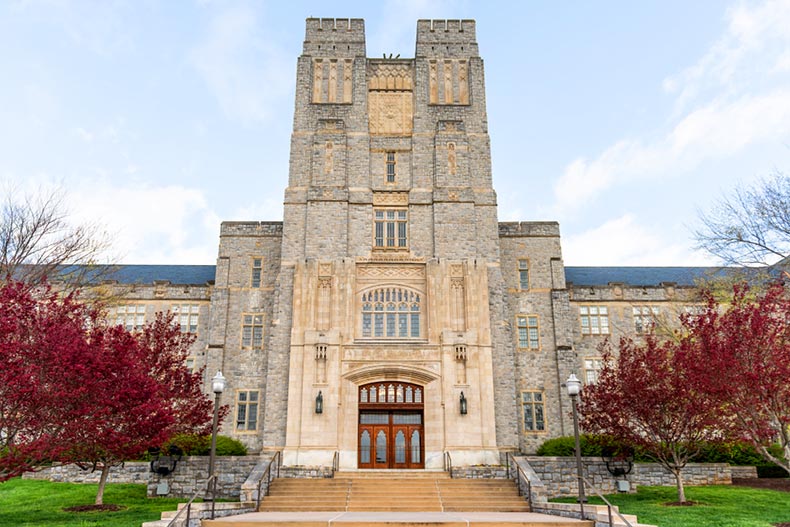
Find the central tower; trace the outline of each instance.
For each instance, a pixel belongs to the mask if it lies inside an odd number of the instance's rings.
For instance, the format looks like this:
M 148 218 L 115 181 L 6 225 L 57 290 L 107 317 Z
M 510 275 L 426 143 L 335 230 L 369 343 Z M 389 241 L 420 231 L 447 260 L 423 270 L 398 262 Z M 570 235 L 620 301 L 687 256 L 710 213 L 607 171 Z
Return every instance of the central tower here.
M 285 195 L 281 268 L 277 283 L 278 305 L 271 337 L 289 353 L 271 357 L 263 442 L 269 446 L 284 445 L 285 465 L 328 465 L 339 451 L 341 468 L 441 468 L 443 452 L 450 451 L 457 464 L 499 463 L 499 453 L 519 445 L 512 423 L 517 421 L 511 337 L 501 301 L 504 289 L 499 263 L 499 239 L 485 106 L 483 63 L 478 54 L 474 20 L 419 20 L 415 59 L 367 59 L 363 19 L 308 19 L 303 51 L 298 61 L 296 100 L 288 186 Z M 276 425 L 287 415 L 286 429 Z

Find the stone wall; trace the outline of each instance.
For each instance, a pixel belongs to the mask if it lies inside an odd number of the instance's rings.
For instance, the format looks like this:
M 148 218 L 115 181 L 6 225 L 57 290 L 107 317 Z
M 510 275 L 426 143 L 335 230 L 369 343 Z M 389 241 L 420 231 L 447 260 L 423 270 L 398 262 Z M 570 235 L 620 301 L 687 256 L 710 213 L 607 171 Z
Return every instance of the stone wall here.
M 496 465 L 480 465 L 478 466 L 472 466 L 452 467 L 452 477 L 462 479 L 508 479 L 508 471 L 506 466 Z
M 193 494 L 206 486 L 205 482 L 208 478 L 208 470 L 209 458 L 205 456 L 190 456 L 182 458 L 173 473 L 163 476 L 149 472 L 150 477 L 147 482 L 148 488 L 147 493 L 149 497 L 165 496 L 179 498 L 190 498 Z M 241 489 L 253 469 L 260 460 L 258 456 L 229 456 L 217 458 L 215 470 L 218 476 L 217 485 L 217 497 L 224 499 L 240 499 Z M 167 484 L 167 493 L 157 492 L 160 484 Z
M 93 471 L 89 469 L 84 470 L 74 464 L 63 465 L 59 464 L 34 472 L 28 472 L 23 475 L 23 479 L 46 480 L 56 482 L 85 483 L 98 483 L 100 478 L 101 470 Z M 151 475 L 149 462 L 127 462 L 123 465 L 112 467 L 108 477 L 108 483 L 124 483 L 147 484 Z
M 552 497 L 577 495 L 576 465 L 574 457 L 547 457 L 527 456 L 518 460 L 521 462 L 526 461 L 546 488 L 548 495 Z M 724 463 L 689 463 L 684 469 L 682 474 L 685 485 L 732 484 L 731 466 Z M 675 486 L 676 482 L 674 476 L 657 463 L 636 463 L 631 473 L 623 478 L 630 482 L 632 491 L 636 490 L 637 485 L 662 486 Z M 585 477 L 603 494 L 617 493 L 616 483 L 617 479 L 609 473 L 604 462 L 600 458 L 592 457 L 582 457 Z

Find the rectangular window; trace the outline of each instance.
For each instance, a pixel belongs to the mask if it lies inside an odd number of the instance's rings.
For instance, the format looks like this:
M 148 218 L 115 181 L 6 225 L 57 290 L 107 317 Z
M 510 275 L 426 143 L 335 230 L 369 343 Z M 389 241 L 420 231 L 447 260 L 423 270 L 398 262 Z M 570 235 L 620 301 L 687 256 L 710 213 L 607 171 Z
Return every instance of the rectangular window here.
M 139 331 L 145 323 L 145 316 L 146 306 L 143 304 L 132 304 L 130 305 L 123 305 L 117 306 L 110 312 L 110 320 L 114 320 L 114 324 L 123 326 L 128 331 Z
M 599 357 L 593 357 L 589 358 L 584 358 L 584 380 L 586 384 L 594 384 L 597 382 L 599 373 L 602 367 L 602 359 Z
M 526 259 L 519 259 L 518 262 L 519 284 L 519 288 L 522 290 L 529 290 L 529 261 Z
M 539 391 L 522 391 L 522 405 L 524 429 L 525 432 L 545 432 L 544 403 L 543 392 Z
M 649 332 L 652 330 L 656 323 L 657 318 L 660 313 L 660 310 L 658 306 L 633 306 L 634 330 L 639 334 L 644 334 Z
M 197 333 L 199 310 L 199 306 L 195 304 L 180 304 L 178 305 L 172 305 L 171 310 L 174 315 L 174 321 L 179 324 L 182 332 L 189 333 Z
M 262 349 L 263 335 L 263 314 L 243 314 L 242 337 L 242 348 L 255 349 Z
M 395 152 L 386 152 L 386 181 L 389 183 L 394 183 L 396 176 L 396 156 Z
M 256 288 L 261 288 L 262 272 L 262 266 L 263 258 L 253 258 L 252 262 L 251 283 L 251 287 Z
M 239 391 L 237 395 L 236 430 L 239 431 L 253 431 L 257 429 L 259 391 L 255 390 Z
M 398 249 L 407 248 L 407 209 L 376 209 L 375 214 L 374 237 L 375 247 Z
M 189 371 L 193 373 L 195 372 L 196 366 L 195 358 L 190 356 L 186 358 L 185 363 L 186 366 Z
M 581 331 L 582 335 L 604 335 L 609 334 L 609 329 L 608 308 L 605 306 L 580 306 L 580 313 Z
M 517 318 L 518 342 L 518 347 L 522 349 L 539 349 L 540 345 L 539 336 L 538 317 L 534 315 L 519 315 Z

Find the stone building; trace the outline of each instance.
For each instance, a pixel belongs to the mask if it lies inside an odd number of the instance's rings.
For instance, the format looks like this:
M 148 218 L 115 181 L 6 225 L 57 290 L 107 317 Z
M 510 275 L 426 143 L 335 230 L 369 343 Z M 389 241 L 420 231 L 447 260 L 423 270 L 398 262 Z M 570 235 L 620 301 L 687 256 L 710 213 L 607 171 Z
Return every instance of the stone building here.
M 445 451 L 451 453 L 453 465 L 496 464 L 507 451 L 533 452 L 546 438 L 571 433 L 569 400 L 562 385 L 571 372 L 592 383 L 601 362 L 597 346 L 606 335 L 640 332 L 693 299 L 693 279 L 705 269 L 673 268 L 566 268 L 563 263 L 557 222 L 499 223 L 492 179 L 483 67 L 472 20 L 419 20 L 414 59 L 368 59 L 362 19 L 312 19 L 307 20 L 303 51 L 298 60 L 295 111 L 283 222 L 223 222 L 216 266 L 128 266 L 114 277 L 125 294 L 111 315 L 119 322 L 134 328 L 159 310 L 174 310 L 183 329 L 198 334 L 190 366 L 204 367 L 207 380 L 220 369 L 229 381 L 221 402 L 233 408 L 222 430 L 257 450 L 282 450 L 284 465 L 330 466 L 338 452 L 340 468 L 442 468 Z

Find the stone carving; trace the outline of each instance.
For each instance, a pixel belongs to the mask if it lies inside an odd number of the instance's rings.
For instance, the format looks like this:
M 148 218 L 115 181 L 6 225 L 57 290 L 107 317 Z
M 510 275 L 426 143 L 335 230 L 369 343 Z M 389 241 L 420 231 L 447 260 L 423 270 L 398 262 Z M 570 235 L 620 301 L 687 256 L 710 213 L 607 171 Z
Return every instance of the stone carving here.
M 374 192 L 373 197 L 373 206 L 404 206 L 408 205 L 408 192 Z
M 330 263 L 320 263 L 318 273 L 320 277 L 327 277 L 331 276 L 332 272 L 332 264 Z
M 353 63 L 353 59 L 347 59 L 344 61 L 343 74 L 343 103 L 352 103 L 352 89 L 353 85 L 352 81 Z
M 462 277 L 463 275 L 463 265 L 461 264 L 452 264 L 450 267 L 450 275 L 453 277 Z
M 430 98 L 429 100 L 430 104 L 438 104 L 438 90 L 437 71 L 438 69 L 436 61 L 431 61 L 429 67 L 429 82 Z
M 425 268 L 422 266 L 364 266 L 358 266 L 357 273 L 358 278 L 373 278 L 380 279 L 382 278 L 411 279 L 415 278 L 420 279 L 425 279 Z
M 468 76 L 467 63 L 466 61 L 460 61 L 458 67 L 458 76 L 459 98 L 459 104 L 469 104 Z
M 452 61 L 446 60 L 443 65 L 444 75 L 444 100 L 445 104 L 453 104 L 453 85 L 452 80 L 453 66 Z
M 457 160 L 456 145 L 454 142 L 450 142 L 447 144 L 448 156 L 448 171 L 450 175 L 456 175 L 457 171 Z
M 322 59 L 315 59 L 313 62 L 313 103 L 319 103 L 323 102 L 322 99 L 323 70 L 324 65 Z
M 368 70 L 368 86 L 370 91 L 411 91 L 413 88 L 413 71 L 411 66 L 405 63 L 391 62 L 385 63 L 370 63 Z
M 369 123 L 370 133 L 376 135 L 411 135 L 413 115 L 412 93 L 403 91 L 379 92 L 369 92 Z
M 329 66 L 328 94 L 328 102 L 337 102 L 337 86 L 338 82 L 337 75 L 337 67 L 338 65 L 336 60 L 331 60 Z
M 325 145 L 324 171 L 324 174 L 328 175 L 333 173 L 333 160 L 334 156 L 333 153 L 334 147 L 333 142 L 327 141 Z

